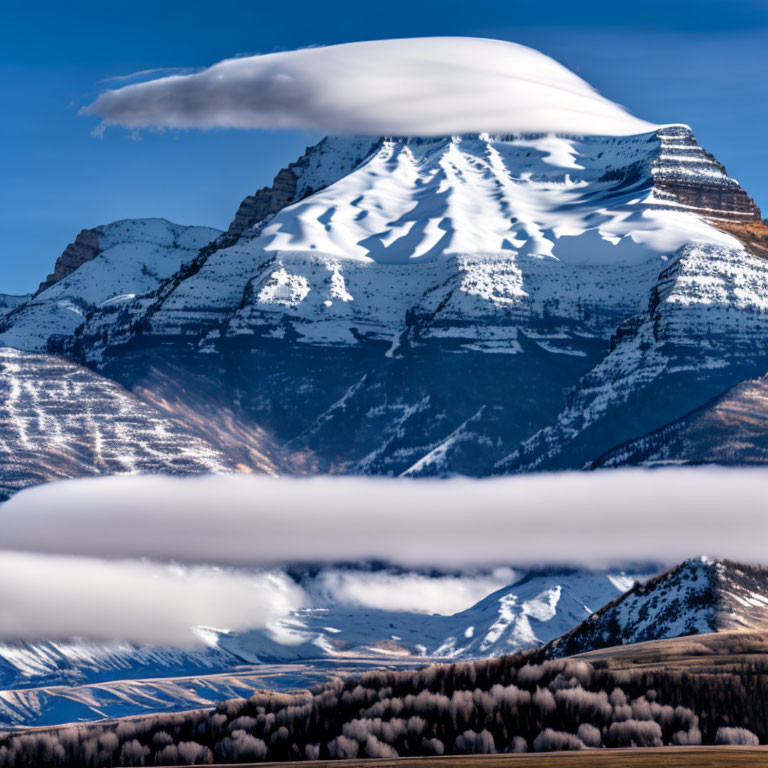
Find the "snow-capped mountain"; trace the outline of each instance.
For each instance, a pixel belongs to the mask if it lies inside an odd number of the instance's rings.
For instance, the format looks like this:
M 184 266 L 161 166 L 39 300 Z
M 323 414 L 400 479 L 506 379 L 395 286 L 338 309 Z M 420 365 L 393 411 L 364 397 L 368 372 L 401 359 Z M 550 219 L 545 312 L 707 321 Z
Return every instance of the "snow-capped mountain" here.
M 768 628 L 768 570 L 726 561 L 717 561 L 701 558 L 687 561 L 667 572 L 645 582 L 639 582 L 627 592 L 592 615 L 585 621 L 550 644 L 547 650 L 554 656 L 565 656 L 601 648 L 710 632 Z
M 537 647 L 562 634 L 590 615 L 592 611 L 628 589 L 647 574 L 647 569 L 628 571 L 590 571 L 552 569 L 527 573 L 519 580 L 494 591 L 472 606 L 455 613 L 439 613 L 431 611 L 427 595 L 421 610 L 409 610 L 377 604 L 375 598 L 339 599 L 339 577 L 331 571 L 316 576 L 305 586 L 312 598 L 308 606 L 279 621 L 279 632 L 291 638 L 291 642 L 276 645 L 268 632 L 248 632 L 224 643 L 226 648 L 273 660 L 315 658 L 319 655 L 369 657 L 483 658 Z M 361 586 L 374 591 L 382 580 L 370 577 L 361 580 Z M 432 578 L 432 587 L 438 587 L 441 580 Z M 427 590 L 430 579 L 421 583 Z M 397 575 L 390 577 L 396 585 Z M 331 583 L 337 588 L 327 591 Z
M 123 304 L 152 291 L 195 257 L 201 248 L 222 233 L 206 227 L 183 227 L 158 218 L 120 221 L 90 230 L 83 230 L 57 260 L 54 270 L 27 301 L 15 303 L 13 313 L 6 317 L 0 329 L 0 344 L 34 352 L 47 352 L 54 346 L 57 338 L 75 336 L 93 312 L 117 313 Z
M 226 236 L 165 286 L 152 307 L 126 306 L 132 323 L 142 323 L 142 337 L 188 337 L 203 351 L 227 340 L 270 340 L 292 338 L 297 344 L 357 347 L 365 343 L 385 343 L 391 356 L 407 341 L 453 343 L 459 351 L 520 352 L 519 332 L 533 331 L 537 343 L 567 352 L 579 336 L 546 334 L 546 326 L 572 324 L 584 333 L 610 334 L 620 321 L 644 308 L 659 272 L 679 248 L 693 241 L 739 250 L 739 243 L 689 213 L 742 221 L 759 220 L 759 211 L 719 164 L 700 149 L 687 128 L 666 128 L 647 135 L 620 138 L 492 137 L 487 135 L 429 139 L 380 140 L 370 149 L 370 139 L 326 139 L 276 178 L 275 187 L 245 201 Z M 97 362 L 97 350 L 90 344 L 85 356 Z M 269 216 L 268 210 L 288 201 L 296 201 Z M 105 332 L 97 318 L 92 335 Z
M 768 275 L 765 258 L 768 231 L 753 200 L 684 125 L 652 127 L 604 101 L 580 80 L 577 92 L 623 117 L 622 130 L 568 135 L 561 132 L 410 137 L 328 137 L 278 173 L 273 185 L 245 198 L 226 233 L 154 220 L 125 221 L 81 232 L 34 295 L 0 320 L 0 343 L 25 351 L 55 353 L 89 366 L 216 445 L 243 470 L 404 475 L 492 474 L 595 466 L 606 455 L 618 466 L 628 454 L 616 448 L 649 435 L 663 442 L 666 428 L 733 387 L 768 371 Z M 688 449 L 660 446 L 666 460 L 695 462 L 723 455 L 700 444 Z M 573 82 L 567 71 L 552 62 L 560 82 Z M 540 106 L 547 90 L 528 93 Z
M 766 371 L 765 263 L 734 237 L 761 225 L 759 210 L 720 164 L 697 145 L 687 127 L 666 127 L 645 135 L 622 137 L 495 137 L 484 135 L 432 139 L 327 139 L 277 177 L 275 187 L 245 200 L 230 230 L 149 297 L 126 302 L 119 315 L 96 311 L 66 350 L 131 386 L 139 375 L 151 391 L 158 366 L 149 372 L 146 351 L 174 345 L 173 363 L 205 379 L 213 368 L 226 371 L 224 402 L 237 401 L 239 423 L 264 429 L 306 470 L 419 475 L 457 472 L 474 474 L 583 466 L 626 440 L 658 429 L 746 378 Z

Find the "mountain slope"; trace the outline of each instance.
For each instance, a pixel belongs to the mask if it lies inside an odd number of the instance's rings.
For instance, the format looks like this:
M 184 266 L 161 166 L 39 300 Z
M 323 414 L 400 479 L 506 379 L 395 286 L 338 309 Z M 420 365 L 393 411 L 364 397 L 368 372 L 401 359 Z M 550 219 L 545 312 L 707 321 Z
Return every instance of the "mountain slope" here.
M 15 308 L 29 300 L 32 296 L 29 294 L 18 295 L 6 294 L 0 294 L 0 317 L 7 314 Z
M 710 245 L 688 245 L 676 252 L 650 293 L 649 309 L 621 324 L 612 340 L 609 354 L 573 388 L 567 405 L 551 426 L 537 434 L 498 465 L 497 470 L 520 472 L 536 469 L 571 467 L 580 468 L 618 443 L 653 430 L 703 404 L 737 382 L 762 374 L 768 367 L 768 317 L 763 298 L 768 287 L 768 272 L 765 262 L 744 252 Z
M 765 630 L 768 626 L 768 570 L 725 561 L 721 562 L 702 559 L 689 560 L 667 572 L 644 583 L 638 583 L 625 594 L 605 606 L 575 628 L 551 643 L 547 648 L 549 654 L 560 657 L 611 646 L 703 633 L 741 629 Z
M 236 464 L 215 446 L 181 424 L 130 394 L 117 384 L 87 369 L 54 357 L 27 353 L 7 348 L 0 349 L 0 498 L 5 498 L 24 487 L 56 479 L 108 473 L 115 474 L 146 472 L 189 474 L 236 470 Z

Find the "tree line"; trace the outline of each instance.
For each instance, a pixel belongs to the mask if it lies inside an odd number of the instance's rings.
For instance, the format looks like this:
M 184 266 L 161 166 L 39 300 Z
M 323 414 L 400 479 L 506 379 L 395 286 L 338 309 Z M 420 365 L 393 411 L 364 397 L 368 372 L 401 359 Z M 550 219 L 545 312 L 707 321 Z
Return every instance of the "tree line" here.
M 542 653 L 530 652 L 481 661 L 431 665 L 419 670 L 371 671 L 357 678 L 337 679 L 296 694 L 257 692 L 249 698 L 226 700 L 213 709 L 0 734 L 0 768 L 24 768 L 144 766 L 464 754 L 731 743 L 754 744 L 768 740 L 768 668 L 753 661 L 695 673 L 661 669 L 617 670 L 606 664 L 570 659 L 544 660 Z

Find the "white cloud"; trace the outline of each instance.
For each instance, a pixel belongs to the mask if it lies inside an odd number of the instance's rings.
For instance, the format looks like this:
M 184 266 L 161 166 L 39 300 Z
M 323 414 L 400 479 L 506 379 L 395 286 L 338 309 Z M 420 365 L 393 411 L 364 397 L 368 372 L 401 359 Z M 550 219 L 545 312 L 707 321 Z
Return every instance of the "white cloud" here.
M 135 561 L 106 561 L 97 559 L 8 552 L 0 552 L 0 640 L 39 639 L 53 640 L 77 637 L 106 641 L 119 640 L 142 644 L 156 644 L 189 647 L 201 642 L 189 628 L 201 626 L 235 630 L 267 627 L 292 610 L 302 607 L 305 595 L 287 576 L 276 573 L 248 573 L 202 566 L 190 567 Z
M 377 559 L 409 566 L 459 567 L 562 562 L 595 565 L 638 560 L 673 561 L 700 554 L 757 562 L 765 559 L 764 542 L 768 527 L 761 500 L 768 486 L 766 469 L 722 469 L 706 467 L 650 470 L 616 470 L 587 473 L 539 474 L 488 480 L 457 479 L 442 481 L 324 477 L 295 479 L 240 475 L 180 479 L 154 476 L 110 477 L 59 482 L 24 490 L 2 506 L 2 549 L 114 558 L 144 557 L 182 562 L 261 566 L 292 562 L 332 562 Z
M 329 570 L 318 575 L 319 587 L 331 603 L 387 611 L 425 612 L 452 615 L 471 607 L 491 593 L 515 582 L 520 577 L 510 568 L 499 568 L 490 573 L 469 573 L 457 575 L 427 574 L 416 572 L 394 573 L 390 571 L 369 572 L 353 570 Z
M 103 118 L 102 126 L 121 125 L 130 128 L 298 128 L 331 133 L 387 135 L 444 135 L 473 132 L 510 133 L 547 133 L 624 135 L 652 130 L 654 126 L 633 116 L 601 96 L 583 80 L 544 54 L 514 43 L 476 38 L 422 38 L 355 43 L 225 60 L 201 72 L 163 77 L 104 92 L 82 113 Z

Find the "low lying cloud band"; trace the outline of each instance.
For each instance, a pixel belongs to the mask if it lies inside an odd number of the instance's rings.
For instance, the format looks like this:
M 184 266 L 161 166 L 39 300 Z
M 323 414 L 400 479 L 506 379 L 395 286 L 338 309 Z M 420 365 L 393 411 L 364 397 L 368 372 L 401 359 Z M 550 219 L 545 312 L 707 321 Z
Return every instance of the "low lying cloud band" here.
M 456 479 L 439 481 L 325 477 L 294 479 L 246 475 L 225 475 L 183 479 L 153 476 L 115 477 L 66 481 L 25 490 L 3 505 L 0 549 L 93 557 L 143 558 L 192 564 L 215 563 L 237 566 L 268 566 L 291 562 L 332 562 L 377 559 L 408 566 L 458 567 L 476 565 L 558 563 L 597 565 L 643 560 L 671 562 L 701 554 L 754 562 L 765 560 L 764 542 L 768 527 L 763 501 L 768 480 L 767 470 L 707 468 L 643 470 L 615 470 L 590 473 L 539 474 L 491 480 Z

